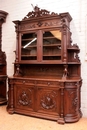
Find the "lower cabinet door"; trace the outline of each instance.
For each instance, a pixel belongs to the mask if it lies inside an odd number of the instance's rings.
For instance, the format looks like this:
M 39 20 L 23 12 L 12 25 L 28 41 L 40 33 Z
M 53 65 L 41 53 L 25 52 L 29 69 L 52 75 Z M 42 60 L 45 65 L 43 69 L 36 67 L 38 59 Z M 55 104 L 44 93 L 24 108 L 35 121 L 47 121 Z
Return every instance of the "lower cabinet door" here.
M 14 88 L 14 95 L 15 99 L 14 97 L 15 101 L 14 103 L 15 105 L 15 109 L 20 109 L 20 111 L 23 110 L 28 110 L 33 111 L 34 109 L 34 87 L 33 86 L 29 86 L 25 85 L 26 86 L 20 85 L 15 85 Z
M 78 121 L 81 116 L 80 107 L 80 97 L 79 93 L 80 95 L 80 90 L 79 86 L 77 87 L 76 83 L 66 83 L 67 86 L 65 86 L 66 88 L 64 92 L 64 96 L 65 94 L 64 99 L 64 113 L 66 122 L 74 122 Z
M 40 114 L 41 113 L 49 114 L 49 116 L 57 116 L 57 119 L 60 114 L 60 89 L 57 87 L 51 88 L 53 87 L 46 87 L 40 86 L 42 87 L 38 87 L 37 96 L 37 110 Z

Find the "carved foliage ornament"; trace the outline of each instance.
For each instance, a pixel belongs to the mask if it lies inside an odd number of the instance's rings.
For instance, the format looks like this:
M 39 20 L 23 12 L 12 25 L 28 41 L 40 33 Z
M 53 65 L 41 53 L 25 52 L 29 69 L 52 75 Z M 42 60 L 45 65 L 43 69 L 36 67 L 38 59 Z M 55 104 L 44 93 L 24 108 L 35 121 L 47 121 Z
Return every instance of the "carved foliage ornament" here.
M 45 109 L 52 109 L 56 107 L 56 103 L 55 100 L 54 100 L 57 95 L 58 94 L 54 91 L 50 92 L 52 93 L 47 93 L 42 96 L 41 101 L 41 106 Z
M 31 18 L 38 17 L 46 16 L 53 15 L 57 15 L 57 14 L 53 12 L 51 13 L 48 11 L 44 9 L 41 9 L 37 6 L 34 7 L 32 4 L 33 8 L 34 11 L 28 13 L 23 19 L 24 20 Z
M 61 21 L 57 20 L 55 21 L 51 20 L 47 22 L 43 22 L 39 21 L 33 24 L 34 23 L 25 24 L 27 25 L 21 25 L 20 30 L 26 29 L 30 29 L 35 28 L 42 27 L 46 26 L 44 27 L 57 26 L 61 26 L 61 24 L 62 26 Z M 18 28 L 16 26 L 16 32 Z
M 18 102 L 20 105 L 27 106 L 31 105 L 31 90 L 29 90 L 28 93 L 25 91 L 24 91 L 21 93 L 20 93 Z
M 70 111 L 75 112 L 78 110 L 78 102 L 77 91 L 73 90 L 71 93 L 71 91 L 67 91 L 69 92 L 69 97 L 71 101 L 70 100 L 71 104 L 70 107 L 71 105 L 70 110 Z

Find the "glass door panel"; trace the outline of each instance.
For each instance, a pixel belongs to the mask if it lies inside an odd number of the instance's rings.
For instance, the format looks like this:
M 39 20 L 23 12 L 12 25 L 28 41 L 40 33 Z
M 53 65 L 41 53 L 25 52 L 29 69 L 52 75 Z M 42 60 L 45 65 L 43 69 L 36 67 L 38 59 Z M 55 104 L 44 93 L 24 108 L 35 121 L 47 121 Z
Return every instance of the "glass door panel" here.
M 56 31 L 46 31 L 43 35 L 43 60 L 61 60 L 61 32 L 58 30 L 54 30 Z
M 21 48 L 21 60 L 37 60 L 37 37 L 35 33 L 26 33 L 28 34 L 23 34 L 22 36 L 22 40 L 21 45 L 22 43 Z

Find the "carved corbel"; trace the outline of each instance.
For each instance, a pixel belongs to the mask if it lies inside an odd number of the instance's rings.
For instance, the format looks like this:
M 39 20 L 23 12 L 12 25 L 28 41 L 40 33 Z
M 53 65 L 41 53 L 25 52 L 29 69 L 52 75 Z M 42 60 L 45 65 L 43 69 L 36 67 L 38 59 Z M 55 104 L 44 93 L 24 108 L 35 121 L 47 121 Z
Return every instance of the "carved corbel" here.
M 64 65 L 64 70 L 62 79 L 66 79 L 67 78 L 69 74 L 68 69 L 68 65 Z
M 14 75 L 12 76 L 17 77 L 19 77 L 24 75 L 21 69 L 20 70 L 20 65 L 18 63 L 16 66 L 16 71 Z

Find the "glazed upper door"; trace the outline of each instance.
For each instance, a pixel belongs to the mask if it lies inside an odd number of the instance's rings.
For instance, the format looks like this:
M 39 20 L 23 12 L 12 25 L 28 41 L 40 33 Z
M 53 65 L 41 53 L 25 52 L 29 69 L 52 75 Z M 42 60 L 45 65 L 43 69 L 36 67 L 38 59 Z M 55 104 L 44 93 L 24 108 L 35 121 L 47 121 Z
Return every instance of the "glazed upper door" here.
M 53 61 L 57 61 L 57 62 L 61 60 L 61 32 L 58 30 L 52 30 L 48 31 L 45 31 L 43 34 L 43 58 L 42 56 L 43 61 L 47 60 L 49 62 L 50 61 L 55 62 Z
M 44 63 L 49 62 L 47 63 L 52 63 L 61 61 L 61 47 L 62 49 L 61 44 L 61 32 L 58 30 L 48 30 L 50 31 L 46 30 L 48 31 L 44 30 L 39 30 L 35 32 L 33 32 L 23 33 L 21 36 L 20 44 L 21 44 L 20 56 L 20 60 L 26 62 L 36 63 L 37 62 Z
M 21 37 L 21 60 L 26 61 L 31 60 L 34 61 L 32 60 L 37 60 L 37 34 L 36 36 L 35 32 L 30 32 L 32 33 L 24 33 Z

